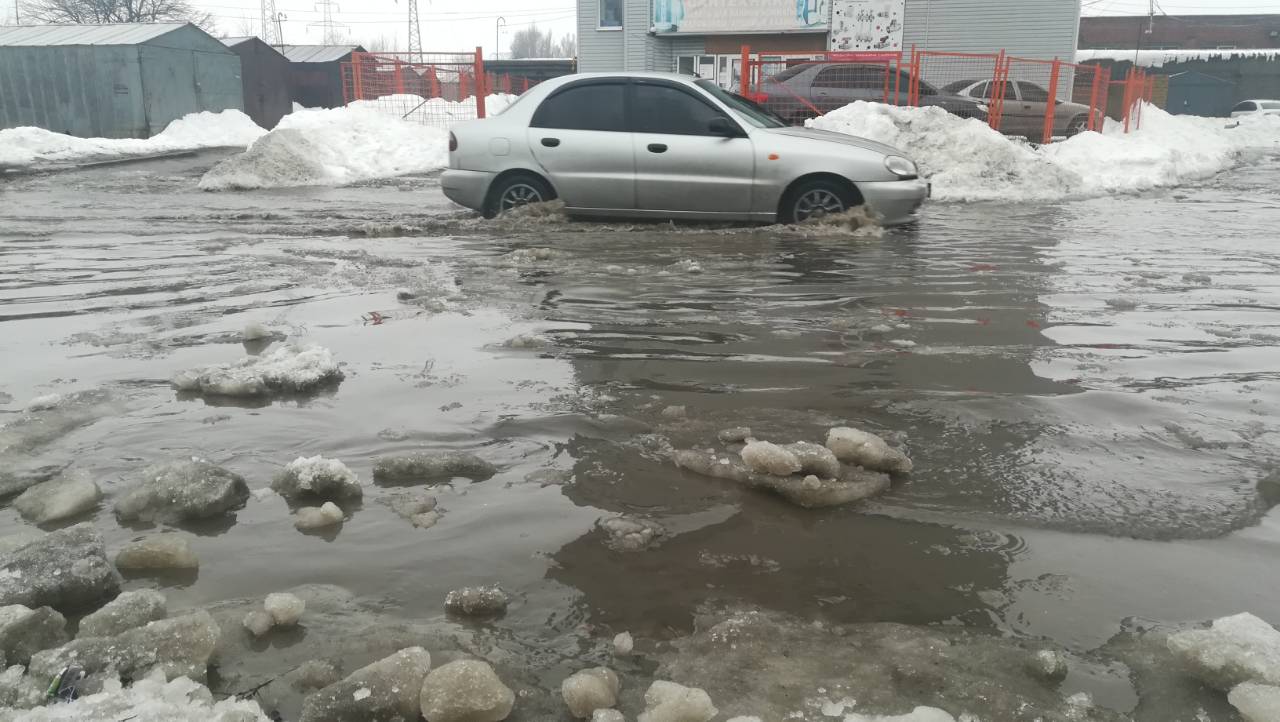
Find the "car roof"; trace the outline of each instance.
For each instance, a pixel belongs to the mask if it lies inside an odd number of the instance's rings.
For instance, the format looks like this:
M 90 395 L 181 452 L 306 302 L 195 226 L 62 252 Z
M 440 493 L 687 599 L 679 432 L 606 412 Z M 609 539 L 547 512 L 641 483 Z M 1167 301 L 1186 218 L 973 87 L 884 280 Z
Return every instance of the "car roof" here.
M 1239 102 L 1252 102 L 1256 103 L 1269 102 L 1280 102 L 1280 100 L 1274 99 L 1246 99 Z

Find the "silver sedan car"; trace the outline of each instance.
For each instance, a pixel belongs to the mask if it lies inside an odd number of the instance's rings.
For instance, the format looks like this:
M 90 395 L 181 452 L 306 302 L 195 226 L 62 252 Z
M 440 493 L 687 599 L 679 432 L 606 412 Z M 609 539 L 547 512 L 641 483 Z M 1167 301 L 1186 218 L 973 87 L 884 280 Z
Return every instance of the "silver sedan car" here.
M 774 222 L 797 222 L 842 212 L 865 203 L 884 225 L 907 223 L 929 195 L 930 185 L 920 177 L 916 164 L 894 147 L 839 133 L 790 127 L 748 100 L 726 92 L 708 80 L 673 74 L 621 73 L 569 75 L 537 85 L 499 115 L 452 126 L 449 167 L 442 176 L 443 192 L 453 201 L 492 217 L 517 206 L 560 198 L 571 216 Z

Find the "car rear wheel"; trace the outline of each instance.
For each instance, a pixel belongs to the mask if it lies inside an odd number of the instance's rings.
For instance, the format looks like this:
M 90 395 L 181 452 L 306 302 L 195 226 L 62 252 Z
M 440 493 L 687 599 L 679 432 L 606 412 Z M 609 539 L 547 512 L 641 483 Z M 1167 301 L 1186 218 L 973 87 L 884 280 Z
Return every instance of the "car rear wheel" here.
M 844 213 L 855 205 L 854 193 L 847 187 L 830 180 L 816 179 L 801 183 L 790 192 L 783 204 L 780 220 L 785 223 L 801 223 L 806 221 Z
M 1087 116 L 1077 116 L 1071 119 L 1067 127 L 1066 134 L 1068 138 L 1084 133 L 1088 130 L 1088 120 Z
M 545 181 L 536 176 L 522 173 L 505 177 L 499 180 L 491 190 L 484 214 L 485 218 L 493 218 L 521 206 L 549 201 L 555 199 L 555 193 Z

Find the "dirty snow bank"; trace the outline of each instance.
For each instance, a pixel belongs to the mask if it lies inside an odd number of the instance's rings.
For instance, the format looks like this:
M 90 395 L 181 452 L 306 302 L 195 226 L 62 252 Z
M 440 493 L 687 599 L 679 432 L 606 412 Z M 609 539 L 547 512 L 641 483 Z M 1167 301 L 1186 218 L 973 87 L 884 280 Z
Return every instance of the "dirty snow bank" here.
M 148 139 L 79 138 L 32 127 L 22 127 L 0 130 L 0 167 L 27 167 L 40 164 L 87 162 L 213 147 L 248 146 L 267 132 L 238 110 L 226 110 L 218 113 L 206 112 L 193 113 L 172 122 L 160 133 Z
M 307 110 L 286 115 L 275 129 L 261 138 L 243 154 L 228 158 L 206 173 L 199 186 L 205 190 L 252 189 L 320 185 L 339 185 L 441 169 L 448 164 L 448 124 L 452 119 L 463 120 L 475 118 L 474 97 L 458 103 L 436 99 L 424 102 L 417 96 L 389 96 L 375 101 L 358 101 L 347 107 L 324 110 Z M 515 96 L 489 96 L 486 100 L 489 114 L 495 114 L 509 105 Z
M 810 127 L 859 136 L 896 146 L 917 160 L 934 185 L 934 197 L 943 200 L 1051 200 L 1097 196 L 1175 186 L 1211 176 L 1244 162 L 1252 153 L 1280 150 L 1280 117 L 1255 117 L 1232 128 L 1226 120 L 1172 115 L 1150 105 L 1143 109 L 1143 129 L 1126 135 L 1117 124 L 1109 123 L 1104 133 L 1085 133 L 1068 140 L 1037 148 L 1024 141 L 1001 135 L 979 120 L 959 118 L 938 108 L 903 108 L 860 101 L 808 122 Z

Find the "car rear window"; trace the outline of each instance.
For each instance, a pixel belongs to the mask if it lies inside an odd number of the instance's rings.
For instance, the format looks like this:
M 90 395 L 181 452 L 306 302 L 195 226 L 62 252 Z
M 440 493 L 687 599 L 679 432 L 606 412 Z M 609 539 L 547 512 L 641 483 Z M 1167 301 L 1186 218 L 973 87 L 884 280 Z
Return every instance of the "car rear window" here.
M 530 124 L 532 127 L 579 130 L 626 132 L 624 109 L 625 85 L 621 83 L 596 83 L 571 85 L 544 100 L 535 113 Z

